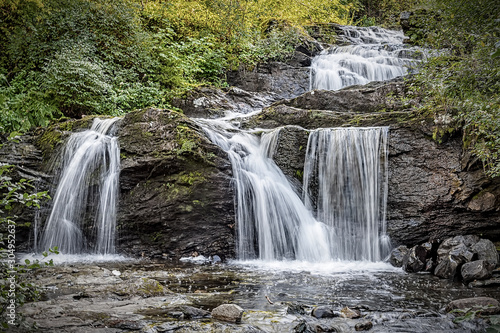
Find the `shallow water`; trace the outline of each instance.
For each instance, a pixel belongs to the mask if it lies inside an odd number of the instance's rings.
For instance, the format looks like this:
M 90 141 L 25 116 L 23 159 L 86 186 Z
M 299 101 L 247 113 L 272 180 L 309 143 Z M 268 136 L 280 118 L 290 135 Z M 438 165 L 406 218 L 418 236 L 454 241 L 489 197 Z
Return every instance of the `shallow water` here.
M 192 262 L 160 262 L 138 261 L 103 262 L 91 264 L 60 263 L 55 269 L 66 267 L 80 270 L 80 275 L 88 266 L 120 273 L 119 278 L 124 281 L 145 277 L 156 280 L 175 293 L 176 297 L 170 299 L 170 304 L 187 304 L 209 311 L 220 304 L 231 303 L 240 305 L 245 311 L 242 324 L 225 331 L 231 332 L 242 325 L 257 327 L 266 332 L 292 332 L 296 326 L 305 321 L 338 332 L 353 332 L 355 324 L 361 321 L 370 321 L 374 326 L 370 332 L 482 332 L 484 323 L 474 321 L 456 325 L 453 321 L 453 316 L 445 314 L 444 309 L 449 302 L 456 299 L 480 296 L 500 298 L 499 288 L 470 289 L 458 282 L 443 280 L 428 274 L 408 274 L 383 262 L 358 262 L 336 261 L 315 264 L 295 261 L 268 262 L 258 261 L 234 261 L 222 264 L 211 264 L 208 259 L 197 258 Z M 337 312 L 346 306 L 360 310 L 363 318 L 354 320 L 342 318 L 316 319 L 309 315 L 313 308 L 322 305 L 332 306 Z M 214 333 L 219 331 L 217 322 L 176 320 L 153 317 L 146 317 L 149 327 L 156 325 L 183 325 L 187 331 L 204 331 L 208 324 Z M 64 287 L 60 286 L 47 291 L 47 297 L 54 300 L 64 294 Z M 67 294 L 76 293 L 74 286 L 67 289 Z

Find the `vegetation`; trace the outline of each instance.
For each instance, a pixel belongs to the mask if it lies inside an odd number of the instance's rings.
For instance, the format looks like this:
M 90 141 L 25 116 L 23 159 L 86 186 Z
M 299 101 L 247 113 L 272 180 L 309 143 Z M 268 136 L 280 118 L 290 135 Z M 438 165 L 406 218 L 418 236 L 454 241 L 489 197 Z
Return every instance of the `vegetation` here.
M 409 32 L 409 36 L 415 36 L 414 41 L 422 45 L 442 50 L 442 54 L 431 59 L 414 79 L 412 84 L 414 92 L 422 98 L 421 109 L 426 112 L 432 112 L 440 116 L 447 115 L 455 120 L 456 129 L 462 130 L 464 145 L 483 162 L 486 170 L 491 176 L 500 176 L 500 42 L 498 42 L 500 34 L 500 3 L 486 0 L 473 1 L 429 0 L 420 15 L 414 15 L 412 24 L 414 28 Z
M 413 27 L 409 34 L 414 43 L 445 50 L 442 55 L 431 60 L 412 83 L 415 93 L 421 97 L 421 110 L 453 116 L 458 129 L 463 129 L 465 146 L 483 161 L 490 176 L 500 175 L 499 72 L 500 53 L 498 3 L 488 0 L 468 1 L 436 0 L 313 0 L 305 2 L 300 0 L 213 0 L 209 1 L 179 0 L 0 0 L 0 43 L 3 47 L 0 52 L 0 132 L 24 131 L 37 126 L 45 126 L 53 119 L 61 116 L 78 117 L 84 114 L 122 115 L 134 109 L 151 106 L 167 107 L 171 99 L 199 85 L 226 86 L 224 72 L 243 66 L 251 67 L 261 61 L 286 58 L 305 35 L 302 25 L 330 22 L 350 24 L 395 26 L 401 11 L 420 7 L 411 18 Z
M 236 68 L 242 64 L 251 65 L 265 59 L 285 57 L 291 52 L 300 35 L 301 25 L 319 22 L 350 23 L 357 1 L 334 0 L 287 1 L 255 0 L 170 1 L 152 0 L 0 0 L 0 77 L 0 132 L 25 131 L 34 126 L 45 126 L 53 119 L 61 116 L 78 117 L 84 114 L 120 115 L 134 109 L 150 106 L 165 107 L 170 99 L 200 84 L 225 85 L 224 72 L 230 68 Z
M 39 299 L 40 293 L 39 289 L 31 283 L 26 282 L 25 275 L 33 269 L 39 268 L 43 265 L 52 265 L 52 260 L 42 263 L 38 261 L 32 262 L 28 260 L 21 264 L 17 263 L 15 259 L 16 239 L 15 235 L 16 226 L 20 226 L 15 222 L 16 217 L 9 214 L 16 205 L 24 205 L 28 207 L 40 207 L 40 202 L 48 196 L 46 192 L 30 193 L 30 191 L 33 187 L 30 182 L 24 179 L 17 181 L 13 181 L 9 175 L 12 165 L 0 165 L 0 288 L 1 314 L 0 318 L 2 328 L 7 329 L 7 328 L 19 325 L 21 315 L 17 309 L 27 301 Z M 57 253 L 57 248 L 49 250 L 50 252 Z M 45 252 L 42 256 L 46 257 L 49 255 Z

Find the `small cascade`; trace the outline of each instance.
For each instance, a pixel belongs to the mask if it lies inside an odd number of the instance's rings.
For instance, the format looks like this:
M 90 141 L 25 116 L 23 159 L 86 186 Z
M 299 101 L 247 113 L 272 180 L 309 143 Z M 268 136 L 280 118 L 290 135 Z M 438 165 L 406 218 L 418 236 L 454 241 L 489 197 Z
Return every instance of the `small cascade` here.
M 38 249 L 43 250 L 57 246 L 62 253 L 67 254 L 93 253 L 98 254 L 111 254 L 115 252 L 115 233 L 119 175 L 120 169 L 120 152 L 117 138 L 112 135 L 117 118 L 103 120 L 96 118 L 93 122 L 91 129 L 85 131 L 72 134 L 66 143 L 62 157 L 62 170 L 56 192 L 53 198 L 53 205 L 50 215 L 47 220 Z
M 238 258 L 242 260 L 257 259 L 269 261 L 273 260 L 292 259 L 312 261 L 325 261 L 330 259 L 330 251 L 324 224 L 316 221 L 309 210 L 305 207 L 300 197 L 292 187 L 283 173 L 271 158 L 279 129 L 263 134 L 260 138 L 252 133 L 238 132 L 229 124 L 219 120 L 199 120 L 205 131 L 212 141 L 217 144 L 228 153 L 232 166 L 237 195 L 237 228 L 238 232 L 237 247 Z
M 402 32 L 383 29 L 378 27 L 363 27 L 341 26 L 343 33 L 340 37 L 350 45 L 333 46 L 312 59 L 311 70 L 310 89 L 337 90 L 352 85 L 365 84 L 372 81 L 383 81 L 407 74 L 409 70 L 421 61 L 425 55 L 422 49 L 402 44 L 405 37 Z
M 315 130 L 309 135 L 304 172 L 303 196 L 307 207 L 314 212 L 317 219 L 328 225 L 330 243 L 333 258 L 344 260 L 357 260 L 378 261 L 383 259 L 390 251 L 389 239 L 386 235 L 385 212 L 387 197 L 388 172 L 387 127 L 376 127 L 374 128 L 336 128 Z M 318 198 L 314 202 L 308 198 Z

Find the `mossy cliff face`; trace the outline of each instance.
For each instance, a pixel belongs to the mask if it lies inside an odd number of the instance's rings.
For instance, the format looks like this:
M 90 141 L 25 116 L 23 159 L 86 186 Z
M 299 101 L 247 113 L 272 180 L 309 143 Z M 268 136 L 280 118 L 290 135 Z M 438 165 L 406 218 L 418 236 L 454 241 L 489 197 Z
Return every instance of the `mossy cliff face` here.
M 120 198 L 118 221 L 118 246 L 124 252 L 140 256 L 168 258 L 195 255 L 234 257 L 234 215 L 233 190 L 231 184 L 231 167 L 224 152 L 210 142 L 196 124 L 181 113 L 169 110 L 155 109 L 146 109 L 127 114 L 124 118 L 118 131 L 121 155 Z
M 404 82 L 395 80 L 387 83 L 374 83 L 361 87 L 352 87 L 337 91 L 312 91 L 293 99 L 275 103 L 259 114 L 242 120 L 242 126 L 249 127 L 272 128 L 288 125 L 282 129 L 273 158 L 290 179 L 301 179 L 309 130 L 318 128 L 341 127 L 389 126 L 389 161 L 388 230 L 393 242 L 414 245 L 432 239 L 440 239 L 457 235 L 474 234 L 494 240 L 500 240 L 500 179 L 491 179 L 484 174 L 482 167 L 463 147 L 462 139 L 450 115 L 432 110 L 428 112 L 415 110 L 411 96 L 406 91 Z

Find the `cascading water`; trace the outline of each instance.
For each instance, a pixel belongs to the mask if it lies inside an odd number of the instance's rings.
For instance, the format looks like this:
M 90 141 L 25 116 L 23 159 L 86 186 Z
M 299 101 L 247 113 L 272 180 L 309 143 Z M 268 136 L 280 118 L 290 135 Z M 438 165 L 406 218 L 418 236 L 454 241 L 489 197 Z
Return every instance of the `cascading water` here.
M 343 38 L 351 45 L 335 46 L 325 50 L 313 59 L 311 65 L 311 74 L 310 89 L 337 90 L 350 85 L 365 84 L 372 81 L 383 81 L 407 74 L 409 68 L 414 67 L 425 55 L 424 51 L 416 47 L 409 47 L 403 44 L 405 37 L 402 32 L 388 30 L 377 27 L 369 27 L 365 28 L 342 26 Z
M 237 253 L 240 260 L 259 259 L 268 261 L 287 259 L 293 259 L 314 262 L 322 262 L 334 259 L 349 260 L 380 261 L 388 254 L 390 244 L 385 229 L 385 207 L 387 195 L 387 127 L 365 128 L 341 128 L 321 129 L 311 132 L 306 150 L 303 201 L 272 158 L 281 128 L 262 134 L 260 138 L 254 134 L 239 130 L 223 120 L 198 120 L 211 140 L 227 152 L 232 166 L 237 195 Z M 310 198 L 318 198 L 314 203 Z
M 357 260 L 378 261 L 383 259 L 390 251 L 389 239 L 386 235 L 385 213 L 388 177 L 387 169 L 388 157 L 387 145 L 388 127 L 375 127 L 373 128 L 336 128 L 315 130 L 310 134 L 306 152 L 303 183 L 303 197 L 308 208 L 314 211 L 317 219 L 328 225 L 329 235 L 332 257 L 344 260 Z M 308 198 L 318 198 L 314 203 Z
M 237 250 L 239 259 L 245 260 L 252 259 L 271 260 L 292 259 L 312 261 L 324 261 L 330 259 L 330 247 L 327 238 L 326 226 L 322 223 L 315 220 L 310 211 L 304 205 L 299 196 L 294 190 L 283 173 L 270 157 L 278 130 L 263 134 L 261 138 L 250 133 L 240 132 L 235 133 L 235 128 L 221 120 L 200 121 L 211 140 L 222 148 L 228 153 L 232 166 L 237 193 L 237 209 L 238 237 Z
M 43 250 L 57 246 L 62 253 L 67 254 L 94 253 L 99 254 L 111 254 L 115 252 L 115 236 L 118 184 L 120 168 L 120 153 L 117 137 L 112 136 L 113 126 L 119 118 L 107 119 L 102 120 L 97 118 L 93 122 L 91 129 L 71 135 L 66 144 L 62 158 L 62 171 L 54 198 L 52 210 L 45 226 L 39 248 Z

